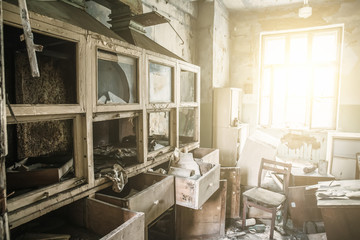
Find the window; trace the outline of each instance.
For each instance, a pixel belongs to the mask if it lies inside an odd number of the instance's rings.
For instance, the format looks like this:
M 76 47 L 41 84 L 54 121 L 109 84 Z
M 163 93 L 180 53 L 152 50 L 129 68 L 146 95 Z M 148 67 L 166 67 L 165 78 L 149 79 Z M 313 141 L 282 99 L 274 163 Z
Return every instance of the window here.
M 340 26 L 333 26 L 322 29 L 314 29 L 279 33 L 261 34 L 261 42 L 260 97 L 259 122 L 261 126 L 303 129 L 309 128 L 314 129 L 334 129 L 336 125 L 336 116 L 338 96 L 339 76 L 341 45 L 343 28 Z

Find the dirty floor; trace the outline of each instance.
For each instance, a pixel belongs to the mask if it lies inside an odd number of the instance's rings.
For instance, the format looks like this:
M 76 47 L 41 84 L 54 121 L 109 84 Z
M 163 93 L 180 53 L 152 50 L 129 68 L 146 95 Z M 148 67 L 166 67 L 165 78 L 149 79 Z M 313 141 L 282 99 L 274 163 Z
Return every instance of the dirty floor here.
M 265 231 L 260 231 L 256 232 L 253 227 L 249 232 L 249 229 L 245 229 L 245 231 L 242 231 L 241 226 L 236 218 L 226 222 L 226 236 L 218 238 L 214 238 L 211 240 L 235 240 L 239 239 L 246 240 L 258 240 L 269 239 L 270 231 L 270 221 L 265 219 L 261 220 L 257 220 L 256 225 L 259 226 L 265 226 Z M 326 235 L 323 228 L 319 228 L 317 233 L 313 232 L 313 230 L 311 234 L 307 234 L 302 231 L 294 229 L 292 226 L 291 220 L 288 221 L 286 232 L 283 230 L 282 225 L 278 224 L 276 225 L 273 239 L 284 240 L 327 240 Z

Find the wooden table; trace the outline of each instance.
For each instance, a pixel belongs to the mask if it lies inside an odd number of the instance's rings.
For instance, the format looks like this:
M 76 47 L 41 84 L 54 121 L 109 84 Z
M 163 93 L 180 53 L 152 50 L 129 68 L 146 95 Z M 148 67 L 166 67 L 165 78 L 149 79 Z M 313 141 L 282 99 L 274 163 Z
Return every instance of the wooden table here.
M 329 174 L 323 175 L 319 174 L 317 169 L 314 171 L 310 173 L 304 173 L 303 168 L 297 167 L 292 167 L 290 181 L 290 186 L 304 186 L 317 184 L 320 181 L 330 181 L 335 179 L 334 175 Z
M 317 196 L 317 204 L 321 211 L 324 221 L 327 238 L 329 240 L 334 240 L 338 239 L 345 240 L 349 240 L 360 239 L 360 199 L 321 199 Z M 360 180 L 343 180 L 341 181 L 325 182 L 320 184 L 336 185 L 339 184 L 339 186 L 331 187 L 332 191 L 354 190 L 360 191 Z M 317 193 L 321 192 L 318 189 Z
M 290 185 L 288 189 L 288 197 L 289 211 L 294 227 L 298 229 L 303 229 L 304 222 L 311 221 L 322 221 L 321 210 L 317 207 L 317 203 L 315 193 L 315 189 L 309 190 L 305 190 L 306 186 L 310 185 L 314 185 L 321 181 L 335 180 L 334 176 L 329 174 L 325 175 L 320 175 L 317 170 L 317 168 L 314 172 L 308 173 L 304 173 L 303 167 L 296 167 L 294 166 L 291 171 L 290 181 Z

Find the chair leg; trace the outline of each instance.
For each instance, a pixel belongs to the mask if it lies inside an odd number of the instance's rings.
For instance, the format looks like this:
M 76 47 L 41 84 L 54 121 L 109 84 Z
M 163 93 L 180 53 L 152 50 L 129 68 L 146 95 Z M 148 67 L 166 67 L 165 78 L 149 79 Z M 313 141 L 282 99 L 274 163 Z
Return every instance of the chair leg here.
M 288 218 L 288 211 L 287 213 L 288 209 L 288 204 L 287 199 L 284 203 L 283 210 L 283 229 L 285 230 Z
M 242 222 L 242 230 L 245 230 L 246 220 L 247 203 L 247 198 L 245 197 L 243 197 L 243 207 Z
M 272 209 L 272 215 L 271 222 L 270 235 L 270 239 L 273 239 L 275 224 L 276 212 L 276 208 Z

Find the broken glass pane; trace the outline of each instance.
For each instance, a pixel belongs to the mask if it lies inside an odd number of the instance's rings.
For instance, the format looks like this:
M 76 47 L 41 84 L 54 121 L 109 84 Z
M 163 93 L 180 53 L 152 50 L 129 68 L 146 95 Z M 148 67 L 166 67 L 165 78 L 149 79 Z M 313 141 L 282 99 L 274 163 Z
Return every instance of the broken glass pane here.
M 101 169 L 112 168 L 115 163 L 119 164 L 124 168 L 138 163 L 138 145 L 137 124 L 138 120 L 136 116 L 135 118 L 128 118 L 118 119 L 96 122 L 93 123 L 93 135 L 94 157 L 94 167 L 95 173 L 99 172 Z
M 172 102 L 172 82 L 173 68 L 171 67 L 158 64 L 150 62 L 149 65 L 149 101 L 152 103 L 167 103 Z
M 188 143 L 194 142 L 196 141 L 195 136 L 196 131 L 195 126 L 196 121 L 195 114 L 195 109 L 191 108 L 182 108 L 180 109 L 179 110 L 179 137 L 180 147 L 185 144 Z
M 99 51 L 98 68 L 98 99 L 97 104 L 119 104 L 138 103 L 137 88 L 137 59 L 130 57 L 112 53 L 101 51 Z
M 151 112 L 148 116 L 149 135 L 148 140 L 148 150 L 149 152 L 158 150 L 165 147 L 170 145 L 170 113 L 168 112 Z
M 181 82 L 180 83 L 180 96 L 181 102 L 194 102 L 196 101 L 195 96 L 196 77 L 196 73 L 187 71 L 181 70 L 180 77 Z

